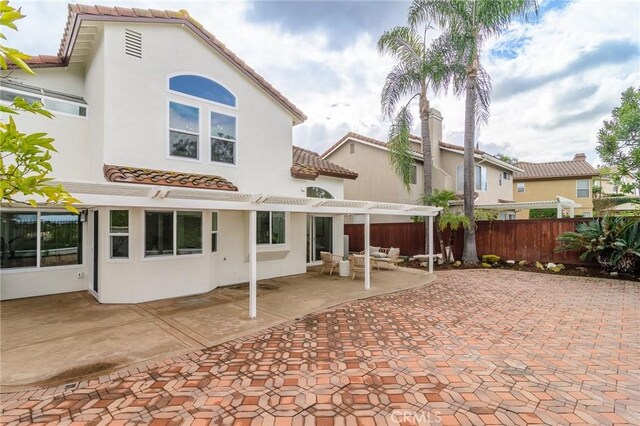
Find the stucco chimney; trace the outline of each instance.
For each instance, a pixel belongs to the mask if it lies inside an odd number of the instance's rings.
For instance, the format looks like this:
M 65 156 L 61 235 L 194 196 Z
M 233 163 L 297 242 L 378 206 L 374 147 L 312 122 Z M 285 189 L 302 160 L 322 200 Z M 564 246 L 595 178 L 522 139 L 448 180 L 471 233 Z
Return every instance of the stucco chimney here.
M 432 108 L 430 109 L 429 126 L 432 150 L 433 162 L 434 166 L 440 167 L 441 160 L 440 159 L 440 153 L 439 144 L 442 140 L 442 122 L 443 118 L 441 114 L 437 109 Z
M 573 161 L 586 161 L 586 157 L 585 153 L 576 153 L 574 157 Z

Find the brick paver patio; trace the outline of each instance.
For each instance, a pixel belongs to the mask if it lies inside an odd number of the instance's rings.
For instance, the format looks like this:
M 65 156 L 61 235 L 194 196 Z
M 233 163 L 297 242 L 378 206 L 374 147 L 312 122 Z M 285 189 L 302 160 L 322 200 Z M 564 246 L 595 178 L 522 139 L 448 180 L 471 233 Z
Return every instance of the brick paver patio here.
M 107 423 L 116 420 L 139 423 L 276 425 L 385 424 L 640 424 L 640 285 L 634 283 L 511 272 L 477 270 L 440 273 L 437 281 L 425 287 L 353 302 L 177 359 L 79 384 L 75 389 L 57 395 L 53 389 L 2 395 L 2 423 L 63 422 Z

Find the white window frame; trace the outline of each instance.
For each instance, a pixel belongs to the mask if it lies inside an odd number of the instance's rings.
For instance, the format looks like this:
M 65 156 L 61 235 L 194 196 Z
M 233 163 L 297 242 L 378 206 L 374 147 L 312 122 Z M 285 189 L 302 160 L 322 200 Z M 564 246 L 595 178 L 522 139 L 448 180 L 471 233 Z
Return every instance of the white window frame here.
M 37 98 L 43 104 L 44 108 L 53 112 L 57 116 L 64 116 L 88 120 L 89 114 L 89 106 L 85 104 L 45 95 L 16 89 L 3 86 L 0 86 L 0 90 L 4 92 L 13 94 L 17 97 L 23 97 Z M 77 114 L 71 114 L 67 112 L 60 111 L 50 108 L 45 105 L 47 99 L 48 100 L 85 108 L 86 113 L 84 116 Z M 11 105 L 12 102 L 4 100 L 0 100 L 0 103 L 4 105 Z
M 238 141 L 241 141 L 240 130 L 240 103 L 237 94 L 232 91 L 224 84 L 216 79 L 204 74 L 186 71 L 169 74 L 166 78 L 167 103 L 166 122 L 166 145 L 167 159 L 177 161 L 195 162 L 208 164 L 225 167 L 238 167 L 239 163 L 239 146 Z M 192 159 L 184 157 L 170 156 L 170 142 L 169 121 L 170 115 L 169 102 L 174 102 L 199 108 L 198 159 Z M 234 107 L 217 102 L 208 100 L 170 89 L 170 78 L 182 75 L 191 75 L 205 78 L 220 84 L 236 98 L 236 106 Z M 235 118 L 236 129 L 234 144 L 234 163 L 230 163 L 211 161 L 211 112 L 227 115 Z M 203 144 L 206 144 L 206 149 L 203 149 Z
M 229 112 L 223 111 L 216 109 L 211 108 L 208 113 L 209 125 L 207 133 L 208 145 L 208 162 L 212 164 L 227 166 L 237 166 L 238 160 L 238 122 L 238 118 L 237 114 L 230 114 Z M 224 115 L 235 118 L 235 132 L 236 138 L 233 140 L 220 137 L 215 138 L 223 141 L 232 142 L 234 145 L 234 163 L 229 163 L 217 161 L 213 161 L 211 158 L 212 152 L 212 141 L 213 137 L 211 134 L 211 128 L 212 124 L 211 115 L 212 112 L 219 114 Z
M 202 108 L 198 105 L 197 105 L 177 99 L 167 98 L 167 114 L 166 151 L 167 159 L 173 160 L 193 162 L 201 162 L 202 158 L 202 123 Z M 170 115 L 171 113 L 170 106 L 172 102 L 175 103 L 198 109 L 198 133 L 179 129 L 171 128 L 170 123 Z M 193 158 L 171 155 L 171 148 L 170 144 L 171 140 L 171 131 L 172 131 L 194 135 L 198 137 L 198 154 L 197 158 Z
M 7 209 L 2 212 L 21 214 L 35 213 L 37 218 L 36 227 L 36 233 L 37 237 L 36 244 L 36 265 L 32 266 L 13 268 L 4 268 L 0 269 L 0 275 L 6 274 L 32 272 L 52 271 L 70 269 L 77 269 L 86 267 L 86 259 L 88 254 L 86 248 L 86 241 L 87 237 L 86 222 L 82 222 L 81 231 L 82 229 L 81 243 L 78 248 L 82 251 L 82 262 L 77 264 L 70 265 L 50 266 L 41 267 L 41 213 L 64 213 L 69 214 L 69 211 L 56 209 L 40 211 L 26 210 L 21 209 L 17 210 L 11 209 L 12 210 Z
M 268 211 L 264 211 L 269 213 L 269 243 L 258 243 L 256 242 L 257 250 L 262 252 L 271 251 L 282 251 L 290 249 L 291 234 L 290 229 L 290 212 L 274 211 Z M 285 214 L 285 238 L 284 243 L 276 244 L 271 243 L 272 229 L 272 212 L 280 212 Z
M 457 167 L 456 165 L 456 191 L 464 191 L 464 166 L 462 166 L 458 165 Z
M 413 163 L 411 166 L 411 178 L 410 184 L 415 185 L 417 185 L 418 181 L 417 175 L 418 173 L 418 169 L 417 164 Z
M 589 179 L 580 179 L 576 180 L 576 198 L 591 198 L 591 180 Z M 580 182 L 587 182 L 587 188 L 580 188 Z M 579 195 L 579 191 L 586 191 L 584 190 L 588 191 L 586 196 L 581 196 Z
M 211 236 L 216 235 L 216 250 L 213 250 L 213 246 L 211 244 L 210 251 L 212 253 L 218 253 L 219 249 L 219 224 L 220 218 L 219 211 L 211 211 L 211 222 L 210 226 L 211 232 Z M 215 213 L 215 232 L 214 229 L 214 225 L 213 216 Z
M 141 217 L 141 227 L 142 231 L 141 244 L 142 261 L 151 261 L 166 260 L 170 259 L 174 260 L 178 258 L 188 258 L 201 257 L 205 255 L 204 227 L 205 219 L 205 211 L 194 209 L 177 209 L 173 210 L 149 208 L 150 209 L 143 209 Z M 164 255 L 148 256 L 146 253 L 146 212 L 159 213 L 164 213 L 171 212 L 173 225 L 172 242 L 173 253 Z M 178 254 L 177 249 L 177 212 L 196 212 L 200 213 L 202 217 L 201 224 L 201 243 L 202 245 L 200 253 L 186 254 Z
M 107 230 L 108 236 L 108 242 L 107 240 L 108 249 L 107 251 L 109 255 L 108 258 L 109 261 L 118 262 L 129 262 L 131 259 L 131 231 L 132 213 L 130 209 L 121 208 L 123 209 L 108 209 L 108 226 Z M 111 211 L 127 211 L 128 215 L 128 233 L 111 233 Z M 112 246 L 112 237 L 116 236 L 121 237 L 126 236 L 128 239 L 127 243 L 128 247 L 128 257 L 113 257 Z
M 488 171 L 486 167 L 476 164 L 474 168 L 474 189 L 481 192 L 485 192 L 488 191 Z M 480 171 L 480 182 L 478 182 L 476 171 L 479 169 Z
M 526 187 L 525 182 L 517 182 L 516 185 L 516 192 L 519 193 L 525 193 L 526 191 Z

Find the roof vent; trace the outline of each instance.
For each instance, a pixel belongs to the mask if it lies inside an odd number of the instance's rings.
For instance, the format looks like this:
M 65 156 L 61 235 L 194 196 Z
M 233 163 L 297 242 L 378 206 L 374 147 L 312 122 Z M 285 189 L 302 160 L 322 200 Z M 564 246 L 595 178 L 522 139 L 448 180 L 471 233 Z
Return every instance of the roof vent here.
M 129 29 L 125 29 L 125 54 L 141 59 L 142 57 L 142 40 L 141 33 Z
M 585 153 L 576 153 L 574 157 L 573 161 L 586 161 L 586 157 Z

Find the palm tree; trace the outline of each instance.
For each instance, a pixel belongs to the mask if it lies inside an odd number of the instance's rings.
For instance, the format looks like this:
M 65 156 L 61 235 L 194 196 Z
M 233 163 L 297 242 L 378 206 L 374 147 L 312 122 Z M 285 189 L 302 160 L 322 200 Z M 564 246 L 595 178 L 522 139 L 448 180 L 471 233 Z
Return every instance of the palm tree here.
M 454 191 L 434 189 L 431 194 L 421 196 L 418 200 L 419 204 L 433 206 L 442 208 L 442 210 L 436 218 L 436 232 L 439 242 L 444 264 L 449 263 L 449 253 L 447 253 L 446 246 L 453 247 L 455 233 L 461 226 L 465 228 L 469 226 L 468 218 L 464 215 L 453 212 L 450 206 L 451 201 L 458 200 Z M 446 244 L 444 240 L 443 233 L 449 227 L 449 238 Z M 429 238 L 428 233 L 424 234 Z
M 537 2 L 533 0 L 414 0 L 409 10 L 409 23 L 413 26 L 423 22 L 434 22 L 444 31 L 436 44 L 447 48 L 455 58 L 450 70 L 454 72 L 453 81 L 454 89 L 457 94 L 465 94 L 464 166 L 464 211 L 469 219 L 470 226 L 465 229 L 465 241 L 463 253 L 463 263 L 478 264 L 475 236 L 474 197 L 475 166 L 474 161 L 475 130 L 477 125 L 488 120 L 491 88 L 490 77 L 480 63 L 480 53 L 484 44 L 490 37 L 497 36 L 506 30 L 512 20 L 516 18 L 528 19 L 532 14 L 537 14 Z
M 381 54 L 389 53 L 398 61 L 386 78 L 381 97 L 381 105 L 383 114 L 392 121 L 389 132 L 389 141 L 388 145 L 390 162 L 405 186 L 409 191 L 414 161 L 411 148 L 410 133 L 413 118 L 409 109 L 412 101 L 417 97 L 419 101 L 419 115 L 421 123 L 422 152 L 423 156 L 423 194 L 430 194 L 432 190 L 432 153 L 429 126 L 429 112 L 430 106 L 427 92 L 430 87 L 435 93 L 445 84 L 446 68 L 440 52 L 426 48 L 426 31 L 431 28 L 426 24 L 423 36 L 419 34 L 415 27 L 396 27 L 384 33 L 378 41 L 378 48 Z M 400 105 L 405 98 L 410 98 L 405 103 Z

